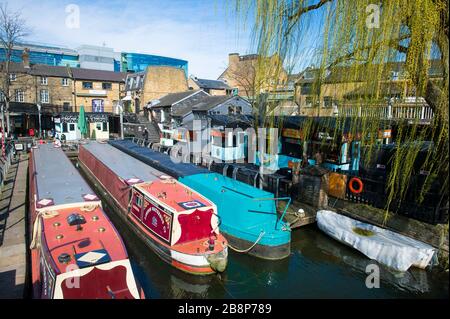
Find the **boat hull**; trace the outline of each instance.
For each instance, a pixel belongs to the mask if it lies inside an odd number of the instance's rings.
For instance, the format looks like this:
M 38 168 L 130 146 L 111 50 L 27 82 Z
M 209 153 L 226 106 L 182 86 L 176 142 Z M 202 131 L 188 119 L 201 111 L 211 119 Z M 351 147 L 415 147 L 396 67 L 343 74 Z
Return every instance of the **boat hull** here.
M 279 260 L 284 259 L 290 256 L 291 251 L 291 247 L 290 243 L 287 243 L 275 246 L 271 246 L 258 244 L 254 245 L 254 242 L 249 241 L 241 238 L 235 237 L 229 233 L 222 232 L 228 241 L 230 249 L 232 249 L 231 247 L 240 251 L 241 252 L 245 252 L 250 255 L 259 258 L 269 260 Z
M 217 272 L 209 263 L 204 256 L 198 255 L 184 254 L 173 249 L 169 246 L 161 242 L 154 236 L 148 232 L 145 228 L 134 216 L 123 209 L 122 207 L 109 192 L 107 188 L 103 186 L 90 170 L 83 162 L 79 161 L 79 165 L 87 179 L 93 184 L 95 189 L 99 192 L 100 196 L 117 214 L 131 229 L 160 259 L 177 269 L 190 274 L 199 275 L 209 275 Z M 228 252 L 227 247 L 223 248 L 222 252 L 218 253 L 218 258 L 223 257 L 226 261 Z

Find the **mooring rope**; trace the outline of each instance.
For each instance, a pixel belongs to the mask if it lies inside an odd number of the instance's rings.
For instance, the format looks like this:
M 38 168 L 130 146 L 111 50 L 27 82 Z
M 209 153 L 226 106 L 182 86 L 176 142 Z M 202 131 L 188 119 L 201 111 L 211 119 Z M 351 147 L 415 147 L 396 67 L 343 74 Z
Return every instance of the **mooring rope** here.
M 234 251 L 240 253 L 246 253 L 248 252 L 255 247 L 265 234 L 265 231 L 261 231 L 259 236 L 255 242 L 248 248 L 243 250 L 238 249 L 234 247 L 229 243 L 228 242 L 228 247 L 229 247 Z
M 34 249 L 35 248 L 40 247 L 41 238 L 42 226 L 41 227 L 42 222 L 42 218 L 51 218 L 55 217 L 59 215 L 59 213 L 55 211 L 51 211 L 47 212 L 43 211 L 45 212 L 39 212 L 36 217 L 33 228 L 33 232 L 32 241 L 30 245 L 30 249 Z

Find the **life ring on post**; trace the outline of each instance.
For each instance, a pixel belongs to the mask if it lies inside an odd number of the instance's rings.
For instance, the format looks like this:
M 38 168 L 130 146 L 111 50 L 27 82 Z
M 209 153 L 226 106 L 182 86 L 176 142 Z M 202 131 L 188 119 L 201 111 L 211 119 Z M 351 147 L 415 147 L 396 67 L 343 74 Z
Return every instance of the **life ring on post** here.
M 348 186 L 350 190 L 353 194 L 359 194 L 363 191 L 364 185 L 360 178 L 356 177 L 354 177 L 350 179 Z M 353 186 L 354 184 L 354 183 L 357 183 L 358 186 L 356 190 Z

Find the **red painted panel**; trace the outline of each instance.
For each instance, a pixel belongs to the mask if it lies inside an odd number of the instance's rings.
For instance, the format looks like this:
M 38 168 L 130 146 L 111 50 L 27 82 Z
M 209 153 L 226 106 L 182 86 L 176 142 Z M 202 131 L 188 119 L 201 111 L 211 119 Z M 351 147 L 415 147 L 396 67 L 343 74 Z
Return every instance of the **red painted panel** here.
M 131 212 L 139 219 L 141 219 L 142 202 L 142 198 L 143 196 L 136 192 L 133 192 L 133 195 L 131 203 Z M 140 198 L 140 202 L 139 201 Z
M 197 209 L 193 213 L 189 214 L 182 214 L 178 216 L 178 220 L 181 226 L 181 234 L 180 238 L 176 244 L 180 244 L 201 239 L 204 238 L 208 238 L 211 234 L 212 230 L 211 223 L 211 219 L 213 210 L 211 209 L 204 211 Z
M 117 266 L 109 270 L 102 270 L 95 268 L 87 274 L 81 277 L 79 281 L 79 288 L 72 287 L 73 285 L 73 278 L 69 278 L 63 281 L 61 284 L 64 299 L 113 299 L 113 295 L 115 299 L 134 299 L 128 288 L 126 281 L 126 275 L 127 269 L 123 266 Z
M 144 209 L 142 218 L 142 222 L 152 231 L 157 235 L 166 241 L 170 243 L 171 231 L 171 226 L 172 216 L 166 213 L 157 207 L 152 203 L 144 199 Z

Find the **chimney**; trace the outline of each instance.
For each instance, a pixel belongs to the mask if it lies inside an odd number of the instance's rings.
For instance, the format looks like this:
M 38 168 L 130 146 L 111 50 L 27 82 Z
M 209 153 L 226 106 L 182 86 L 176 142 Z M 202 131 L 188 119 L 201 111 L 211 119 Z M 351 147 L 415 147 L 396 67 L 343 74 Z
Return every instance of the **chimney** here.
M 29 49 L 27 48 L 26 47 L 23 51 L 22 55 L 23 67 L 27 69 L 31 68 L 30 67 L 29 54 Z
M 236 69 L 239 62 L 239 53 L 230 53 L 229 56 L 229 68 Z

